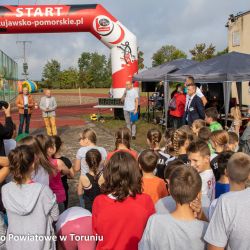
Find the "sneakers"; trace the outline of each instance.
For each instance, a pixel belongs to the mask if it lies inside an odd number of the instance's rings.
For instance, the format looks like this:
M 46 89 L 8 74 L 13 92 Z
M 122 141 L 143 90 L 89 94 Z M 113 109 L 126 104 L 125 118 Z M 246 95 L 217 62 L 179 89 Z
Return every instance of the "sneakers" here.
M 136 140 L 136 136 L 132 136 L 132 140 Z

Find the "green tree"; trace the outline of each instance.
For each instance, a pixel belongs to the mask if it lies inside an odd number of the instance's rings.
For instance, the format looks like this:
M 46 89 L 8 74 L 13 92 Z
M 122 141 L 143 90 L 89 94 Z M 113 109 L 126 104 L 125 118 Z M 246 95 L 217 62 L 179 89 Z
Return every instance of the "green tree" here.
M 138 49 L 138 68 L 139 70 L 144 68 L 145 67 L 144 62 L 144 51 L 143 53 L 140 49 L 139 51 L 139 46 Z
M 228 47 L 224 49 L 225 50 L 219 51 L 217 52 L 216 56 L 218 56 L 229 53 Z
M 110 56 L 106 63 L 104 70 L 104 78 L 103 87 L 110 87 L 112 82 L 112 71 L 111 58 Z
M 91 83 L 91 87 L 97 87 L 102 86 L 105 81 L 105 68 L 107 64 L 106 56 L 104 55 L 100 55 L 96 52 L 91 54 L 91 62 L 89 70 L 92 77 L 93 77 L 93 81 Z
M 194 48 L 190 50 L 190 52 L 192 56 L 192 60 L 193 60 L 200 61 L 198 62 L 204 61 L 211 58 L 215 56 L 215 45 L 214 47 L 211 43 L 207 48 L 207 45 L 204 43 L 199 43 L 201 44 L 196 44 Z
M 88 69 L 89 69 L 91 61 L 91 53 L 87 52 L 83 52 L 78 60 L 78 66 L 80 71 L 84 71 Z
M 91 57 L 91 53 L 87 52 L 83 52 L 78 60 L 79 76 L 79 83 L 81 87 L 88 87 L 89 82 L 93 79 L 92 78 L 89 74 L 88 70 L 90 66 Z
M 60 88 L 60 82 L 59 80 L 60 76 L 60 72 L 61 66 L 59 62 L 57 60 L 53 59 L 52 60 L 47 62 L 43 69 L 43 71 L 42 75 L 45 80 L 45 83 L 47 87 L 52 88 Z
M 62 71 L 60 74 L 60 84 L 61 88 L 66 89 L 68 89 L 75 88 L 75 89 L 79 87 L 79 75 L 77 69 L 71 67 L 67 69 Z
M 80 85 L 83 87 L 106 87 L 110 86 L 111 80 L 111 59 L 107 60 L 105 55 L 101 55 L 96 52 L 95 53 L 91 53 L 83 52 L 80 57 L 78 61 L 79 73 L 79 77 Z
M 163 46 L 157 51 L 153 54 L 152 59 L 152 65 L 153 67 L 159 65 L 160 65 L 166 62 L 169 62 L 176 59 L 183 58 L 187 58 L 187 55 L 182 51 L 176 48 L 175 46 L 171 45 L 166 45 L 164 46 Z

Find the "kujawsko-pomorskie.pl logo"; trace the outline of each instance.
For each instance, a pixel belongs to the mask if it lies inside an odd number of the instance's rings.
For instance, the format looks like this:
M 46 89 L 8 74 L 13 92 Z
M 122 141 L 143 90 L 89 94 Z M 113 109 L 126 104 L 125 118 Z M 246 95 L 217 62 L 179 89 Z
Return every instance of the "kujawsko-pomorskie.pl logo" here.
M 103 236 L 97 235 L 98 234 L 92 235 L 79 235 L 72 233 L 68 235 L 58 235 L 60 236 L 52 235 L 42 235 L 32 234 L 18 235 L 10 233 L 7 236 L 3 235 L 0 236 L 0 241 L 29 241 L 33 242 L 40 241 L 58 241 L 56 240 L 65 241 L 103 241 Z

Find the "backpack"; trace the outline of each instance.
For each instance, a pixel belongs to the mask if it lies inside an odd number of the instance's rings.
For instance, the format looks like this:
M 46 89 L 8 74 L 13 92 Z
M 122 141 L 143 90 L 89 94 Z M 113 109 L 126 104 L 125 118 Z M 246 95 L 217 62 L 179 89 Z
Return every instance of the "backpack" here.
M 240 146 L 240 151 L 245 153 L 249 155 L 250 155 L 250 126 L 247 126 L 243 133 L 242 137 L 241 135 L 239 146 Z
M 176 110 L 176 98 L 174 97 L 170 100 L 169 105 L 169 109 L 172 110 Z

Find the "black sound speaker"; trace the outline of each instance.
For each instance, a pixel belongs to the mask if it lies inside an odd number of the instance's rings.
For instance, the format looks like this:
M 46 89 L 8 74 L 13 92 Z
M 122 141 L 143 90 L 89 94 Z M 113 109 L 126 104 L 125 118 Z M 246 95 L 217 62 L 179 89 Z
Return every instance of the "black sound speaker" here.
M 219 112 L 224 112 L 224 99 L 223 88 L 223 84 L 221 83 L 210 83 L 206 84 L 201 84 L 203 92 L 206 97 L 208 101 L 208 103 L 206 106 L 206 108 L 211 107 L 216 107 Z
M 209 99 L 214 100 L 212 99 L 216 99 L 222 102 L 224 102 L 223 96 L 224 98 L 223 89 L 223 84 L 219 83 L 211 83 L 209 84 L 208 85 L 208 93 Z
M 114 118 L 117 120 L 125 120 L 124 115 L 123 109 L 121 108 L 114 108 Z
M 117 120 L 125 120 L 124 115 L 123 109 L 121 108 L 114 108 L 114 118 Z M 138 105 L 138 116 L 140 119 L 140 105 Z
M 142 92 L 155 92 L 156 84 L 157 86 L 158 82 L 142 82 Z

